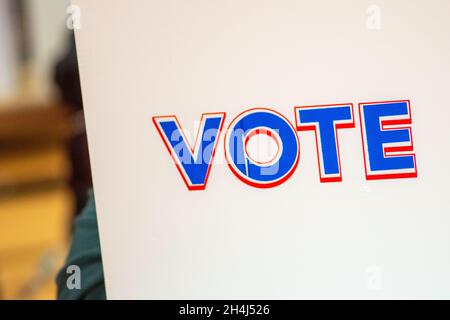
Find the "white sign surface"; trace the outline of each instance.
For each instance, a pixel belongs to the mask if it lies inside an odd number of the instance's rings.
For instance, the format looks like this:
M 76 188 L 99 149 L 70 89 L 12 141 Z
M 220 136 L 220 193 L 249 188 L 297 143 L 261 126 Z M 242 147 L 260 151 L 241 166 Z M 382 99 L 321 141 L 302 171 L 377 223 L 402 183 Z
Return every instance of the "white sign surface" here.
M 226 299 L 257 298 L 450 298 L 450 202 L 448 182 L 450 178 L 450 33 L 450 1 L 374 1 L 228 0 L 76 0 L 81 19 L 77 40 L 108 298 Z M 183 155 L 195 158 L 203 151 L 206 158 L 216 154 L 207 171 L 169 154 L 174 140 L 193 146 Z M 249 129 L 239 136 L 237 149 L 243 149 L 244 163 L 234 163 L 235 155 L 229 145 L 229 136 L 242 127 Z M 256 174 L 257 158 L 265 164 L 280 164 L 277 177 Z M 208 153 L 200 147 L 203 138 L 210 142 Z M 182 126 L 184 135 L 173 136 L 176 125 Z M 217 135 L 203 136 L 204 129 L 211 129 Z

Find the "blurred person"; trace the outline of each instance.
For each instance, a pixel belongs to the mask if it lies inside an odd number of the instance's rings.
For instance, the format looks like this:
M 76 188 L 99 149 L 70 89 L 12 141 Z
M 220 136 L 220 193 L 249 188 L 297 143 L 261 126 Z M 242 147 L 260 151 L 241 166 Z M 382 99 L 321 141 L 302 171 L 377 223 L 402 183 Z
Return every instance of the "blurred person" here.
M 74 232 L 71 248 L 65 265 L 58 274 L 56 281 L 58 289 L 57 297 L 61 300 L 102 300 L 106 299 L 103 268 L 101 253 L 96 210 L 93 193 L 90 191 L 88 204 L 81 214 L 77 217 Z M 72 273 L 68 271 L 70 266 L 77 266 L 81 272 L 80 277 L 81 285 L 79 289 L 71 289 L 70 284 Z
M 79 130 L 69 143 L 69 150 L 73 171 L 70 183 L 76 198 L 75 212 L 80 213 L 75 222 L 72 243 L 66 263 L 57 276 L 58 299 L 76 300 L 87 299 L 106 299 L 103 270 L 96 212 L 93 194 L 92 189 L 92 183 L 86 134 L 84 128 L 83 106 L 75 42 L 73 34 L 69 38 L 69 49 L 56 66 L 55 80 L 60 90 L 65 103 L 76 114 Z M 81 271 L 81 289 L 72 289 L 68 284 L 71 274 L 67 269 L 71 266 L 77 266 Z M 81 209 L 86 205 L 85 210 Z
M 77 215 L 85 205 L 87 201 L 88 190 L 92 187 L 92 182 L 87 140 L 84 124 L 83 107 L 80 82 L 75 42 L 73 32 L 69 38 L 67 51 L 60 61 L 56 64 L 54 78 L 56 83 L 60 90 L 65 105 L 73 111 L 76 130 L 75 134 L 69 142 L 69 152 L 72 168 L 72 176 L 70 181 L 70 185 L 75 195 L 76 201 L 74 210 Z

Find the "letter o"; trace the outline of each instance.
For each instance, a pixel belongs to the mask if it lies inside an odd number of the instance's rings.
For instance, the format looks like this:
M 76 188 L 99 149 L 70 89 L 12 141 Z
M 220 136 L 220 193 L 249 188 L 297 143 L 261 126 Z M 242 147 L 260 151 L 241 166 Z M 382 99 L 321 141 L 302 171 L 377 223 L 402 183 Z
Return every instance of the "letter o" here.
M 285 182 L 294 173 L 299 161 L 300 153 L 300 146 L 297 132 L 291 123 L 281 114 L 273 110 L 266 108 L 253 108 L 245 111 L 237 116 L 230 124 L 225 136 L 225 156 L 229 166 L 234 175 L 243 182 L 251 186 L 259 188 L 271 188 L 279 185 Z M 262 163 L 255 161 L 248 155 L 246 146 L 249 138 L 259 131 L 258 130 L 265 133 L 274 139 L 280 149 L 277 156 L 273 161 L 266 163 Z

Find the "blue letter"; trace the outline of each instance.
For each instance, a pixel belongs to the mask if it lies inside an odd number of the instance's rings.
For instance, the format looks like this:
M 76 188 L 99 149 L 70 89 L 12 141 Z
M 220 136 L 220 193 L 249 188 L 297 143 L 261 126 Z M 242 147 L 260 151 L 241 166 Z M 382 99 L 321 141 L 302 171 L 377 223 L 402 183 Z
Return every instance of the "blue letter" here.
M 361 129 L 363 144 L 366 175 L 366 180 L 417 177 L 416 160 L 413 150 L 411 123 L 411 117 L 409 101 L 404 101 L 383 102 L 361 103 L 359 106 L 359 110 L 361 122 Z
M 337 129 L 342 128 L 354 128 L 353 109 L 353 104 L 348 104 L 334 105 L 312 106 L 299 107 L 295 108 L 297 130 L 302 131 L 306 131 L 310 130 L 315 132 L 316 138 L 316 144 L 319 167 L 320 182 L 337 182 L 342 181 L 342 177 L 340 161 L 339 146 L 337 133 Z
M 225 141 L 225 153 L 229 166 L 232 171 L 240 180 L 249 185 L 259 188 L 271 188 L 279 185 L 288 179 L 295 170 L 299 159 L 299 143 L 297 134 L 291 123 L 280 114 L 272 110 L 263 108 L 257 108 L 248 110 L 242 113 L 233 120 L 227 131 Z M 260 134 L 264 134 L 270 137 L 276 144 L 278 148 L 277 153 L 271 160 L 260 162 L 250 155 L 247 149 L 247 143 L 251 138 Z
M 205 190 L 212 162 L 223 123 L 225 117 L 225 113 L 210 113 L 202 115 L 200 126 L 194 146 L 191 147 L 185 136 L 176 116 L 163 116 L 153 117 L 153 121 L 176 165 L 178 170 L 187 186 L 189 190 Z

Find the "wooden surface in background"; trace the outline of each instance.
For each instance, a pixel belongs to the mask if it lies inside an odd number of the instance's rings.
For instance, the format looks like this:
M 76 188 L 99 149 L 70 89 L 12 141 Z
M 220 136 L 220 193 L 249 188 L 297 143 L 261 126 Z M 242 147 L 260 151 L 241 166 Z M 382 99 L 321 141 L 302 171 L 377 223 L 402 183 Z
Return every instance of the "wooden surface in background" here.
M 52 299 L 56 297 L 55 277 L 66 255 L 73 210 L 73 194 L 67 186 L 71 173 L 71 166 L 67 154 L 66 143 L 73 133 L 70 109 L 59 106 L 50 107 L 10 108 L 5 112 L 0 112 L 0 299 Z
M 67 160 L 66 150 L 60 146 L 55 145 L 41 148 L 11 152 L 0 156 L 0 194 L 5 191 L 6 195 L 25 187 L 38 187 L 45 183 L 49 184 L 60 181 L 67 181 L 70 177 L 70 166 Z
M 21 108 L 0 112 L 0 149 L 4 150 L 25 147 L 32 147 L 35 145 L 61 143 L 68 139 L 72 135 L 73 127 L 71 120 L 72 111 L 69 108 L 59 105 L 45 107 L 33 106 Z
M 66 188 L 58 188 L 51 190 L 21 195 L 0 201 L 0 298 L 5 299 L 56 299 L 55 277 L 63 262 L 67 253 L 68 235 L 70 228 L 70 223 L 73 197 L 71 191 Z

